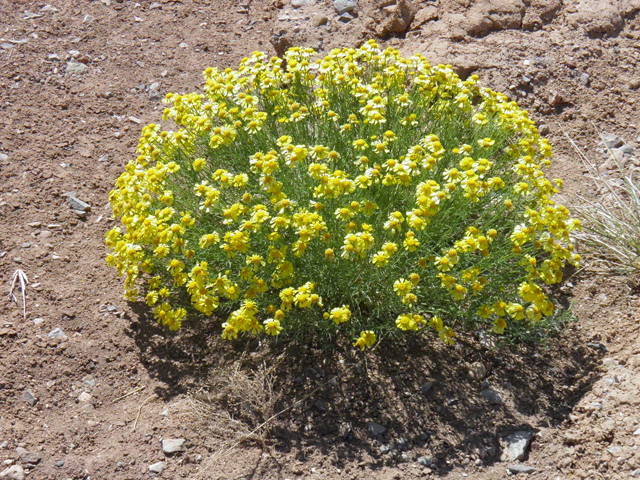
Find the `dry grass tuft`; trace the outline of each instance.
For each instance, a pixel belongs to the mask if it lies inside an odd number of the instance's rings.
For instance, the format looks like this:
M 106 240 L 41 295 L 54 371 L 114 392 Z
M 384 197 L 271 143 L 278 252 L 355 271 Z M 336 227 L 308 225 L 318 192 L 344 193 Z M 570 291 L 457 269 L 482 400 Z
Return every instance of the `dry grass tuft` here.
M 269 420 L 274 417 L 281 393 L 274 388 L 274 376 L 264 363 L 251 371 L 246 371 L 238 366 L 230 371 L 228 367 L 216 369 L 210 373 L 210 385 L 194 392 L 176 407 L 178 415 L 183 415 L 187 420 L 202 428 L 206 428 L 210 436 L 218 446 L 230 445 L 236 443 L 253 442 L 264 443 L 273 425 Z
M 583 220 L 583 230 L 576 235 L 582 244 L 590 248 L 590 252 L 599 258 L 604 264 L 607 271 L 629 274 L 640 274 L 640 184 L 632 172 L 626 169 L 609 149 L 609 154 L 616 167 L 611 175 L 604 174 L 597 164 L 589 159 L 573 141 L 569 139 L 588 171 L 597 193 L 596 200 L 590 200 L 578 195 L 572 208 Z

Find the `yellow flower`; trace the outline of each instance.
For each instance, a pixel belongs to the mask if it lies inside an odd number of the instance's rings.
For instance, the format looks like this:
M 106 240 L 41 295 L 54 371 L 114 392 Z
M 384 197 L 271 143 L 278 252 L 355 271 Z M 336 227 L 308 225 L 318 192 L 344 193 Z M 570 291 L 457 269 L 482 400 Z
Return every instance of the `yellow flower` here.
M 354 344 L 354 347 L 359 347 L 363 352 L 366 347 L 370 347 L 375 344 L 377 339 L 375 333 L 369 330 L 367 331 L 362 331 L 359 337 Z
M 275 336 L 279 335 L 282 330 L 282 328 L 279 320 L 271 318 L 263 322 L 266 334 L 268 335 Z

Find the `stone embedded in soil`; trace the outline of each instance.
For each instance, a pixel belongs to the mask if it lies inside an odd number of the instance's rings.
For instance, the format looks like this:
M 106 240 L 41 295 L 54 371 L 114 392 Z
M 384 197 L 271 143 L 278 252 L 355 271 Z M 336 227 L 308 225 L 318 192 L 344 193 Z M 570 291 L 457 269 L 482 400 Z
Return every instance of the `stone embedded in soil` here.
M 79 402 L 84 403 L 90 402 L 93 398 L 92 395 L 86 392 L 82 392 L 77 398 Z
M 626 144 L 625 144 L 618 148 L 618 149 L 621 153 L 627 155 L 631 155 L 635 153 L 635 149 L 633 146 Z
M 294 8 L 298 8 L 303 7 L 308 5 L 312 5 L 314 4 L 314 0 L 291 0 L 291 6 Z
M 49 332 L 48 337 L 52 339 L 66 340 L 68 338 L 64 331 L 62 329 L 58 327 Z
M 420 391 L 424 394 L 426 394 L 431 390 L 433 386 L 433 382 L 431 381 L 427 381 L 420 387 Z
M 71 59 L 67 64 L 65 72 L 68 74 L 84 74 L 88 70 L 88 66 L 83 63 L 79 62 L 75 59 Z
M 614 134 L 610 133 L 604 133 L 602 136 L 603 141 L 606 146 L 611 149 L 612 148 L 616 148 L 620 147 L 624 144 L 623 140 L 622 140 Z
M 149 94 L 149 99 L 153 101 L 157 101 L 161 99 L 162 97 L 161 93 L 159 91 L 159 83 L 157 82 L 153 82 L 149 87 L 148 96 Z
M 185 439 L 162 439 L 162 448 L 164 453 L 169 454 L 186 451 L 185 443 Z
M 419 456 L 417 460 L 418 463 L 426 467 L 430 467 L 435 464 L 434 463 L 433 458 L 428 456 Z
M 387 431 L 386 427 L 374 422 L 369 422 L 368 421 L 367 426 L 371 434 L 375 436 L 382 436 Z
M 37 465 L 41 460 L 41 456 L 37 453 L 33 452 L 29 452 L 29 451 L 22 447 L 18 447 L 15 452 L 18 454 L 20 462 L 25 464 L 32 465 Z
M 67 196 L 69 203 L 73 210 L 83 212 L 87 212 L 91 210 L 91 205 L 77 198 L 73 192 L 70 192 L 63 195 Z
M 518 431 L 507 435 L 503 439 L 503 452 L 500 460 L 507 462 L 514 461 L 520 461 L 524 459 L 530 446 L 533 436 L 533 432 L 529 431 Z
M 9 160 L 9 156 L 3 153 L 0 153 L 0 161 L 5 162 L 3 161 L 7 161 Z
M 352 12 L 356 10 L 357 6 L 356 1 L 352 0 L 334 0 L 334 8 L 337 14 L 341 15 L 347 12 Z
M 348 23 L 354 19 L 355 17 L 351 14 L 347 12 L 339 16 L 338 21 L 342 23 Z
M 323 14 L 318 14 L 320 15 L 315 15 L 312 19 L 312 26 L 313 24 L 316 28 L 317 27 L 324 25 L 328 22 L 328 18 L 327 16 Z
M 631 472 L 631 476 L 636 477 L 640 477 L 640 468 L 638 469 L 637 469 Z
M 534 467 L 526 465 L 519 464 L 517 465 L 511 465 L 507 467 L 509 471 L 510 472 L 514 474 L 524 473 L 525 474 L 529 474 L 533 473 L 537 471 Z
M 148 470 L 154 473 L 160 474 L 164 469 L 166 466 L 166 462 L 162 461 L 149 465 Z
M 485 366 L 480 362 L 475 362 L 471 365 L 470 365 L 468 374 L 471 379 L 476 380 L 483 380 L 487 375 L 487 370 Z
M 23 468 L 19 465 L 13 465 L 1 472 L 0 473 L 0 479 L 13 480 L 24 480 L 25 474 Z
M 497 391 L 490 388 L 481 391 L 482 396 L 489 404 L 494 405 L 503 405 L 504 403 L 503 399 Z
M 23 397 L 24 401 L 28 403 L 29 405 L 34 406 L 38 401 L 38 400 L 34 393 L 30 390 L 27 390 L 23 393 Z
M 42 318 L 34 318 L 33 321 L 34 325 L 39 325 L 43 323 L 44 321 L 44 319 Z

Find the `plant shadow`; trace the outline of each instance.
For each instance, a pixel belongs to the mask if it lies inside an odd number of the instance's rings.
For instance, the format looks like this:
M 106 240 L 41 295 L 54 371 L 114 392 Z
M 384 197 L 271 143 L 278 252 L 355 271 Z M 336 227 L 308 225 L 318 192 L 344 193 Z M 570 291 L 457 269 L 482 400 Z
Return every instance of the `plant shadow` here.
M 597 367 L 604 352 L 589 342 L 575 325 L 571 324 L 556 337 L 537 345 L 519 344 L 496 348 L 486 336 L 461 335 L 454 346 L 447 346 L 429 335 L 409 336 L 379 344 L 372 352 L 362 354 L 348 343 L 330 348 L 308 345 L 288 345 L 283 342 L 263 342 L 250 338 L 231 343 L 219 340 L 219 327 L 212 322 L 199 323 L 197 328 L 184 328 L 178 333 L 171 333 L 157 325 L 144 305 L 131 304 L 136 317 L 127 333 L 137 342 L 142 362 L 152 376 L 162 384 L 154 393 L 166 400 L 209 385 L 211 371 L 239 368 L 250 374 L 267 364 L 277 396 L 276 411 L 282 413 L 271 422 L 266 441 L 274 452 L 295 457 L 300 463 L 320 452 L 336 469 L 354 465 L 375 470 L 420 458 L 421 467 L 443 474 L 457 466 L 470 462 L 488 465 L 500 460 L 502 452 L 501 438 L 515 431 L 526 430 L 534 433 L 543 428 L 557 427 L 567 420 L 572 409 L 598 378 Z

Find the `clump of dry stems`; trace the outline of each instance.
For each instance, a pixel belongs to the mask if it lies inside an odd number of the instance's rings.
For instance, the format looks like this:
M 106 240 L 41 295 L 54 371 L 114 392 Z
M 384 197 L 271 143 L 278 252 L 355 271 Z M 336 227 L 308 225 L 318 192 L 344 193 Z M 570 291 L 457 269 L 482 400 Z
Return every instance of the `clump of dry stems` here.
M 178 406 L 178 413 L 199 424 L 202 428 L 206 428 L 210 437 L 220 446 L 243 441 L 263 443 L 273 425 L 273 422 L 265 422 L 274 416 L 277 403 L 281 394 L 274 388 L 274 377 L 266 365 L 262 364 L 251 371 L 237 366 L 232 369 L 213 370 L 209 386 L 194 392 Z
M 598 165 L 587 157 L 584 153 L 573 141 L 569 139 L 585 166 L 597 192 L 595 199 L 588 199 L 578 195 L 578 201 L 572 208 L 583 220 L 583 231 L 576 236 L 583 244 L 590 248 L 592 252 L 600 257 L 608 270 L 618 273 L 633 274 L 640 274 L 640 182 L 634 176 L 633 169 L 624 166 L 611 150 L 607 149 L 615 168 L 608 176 Z

